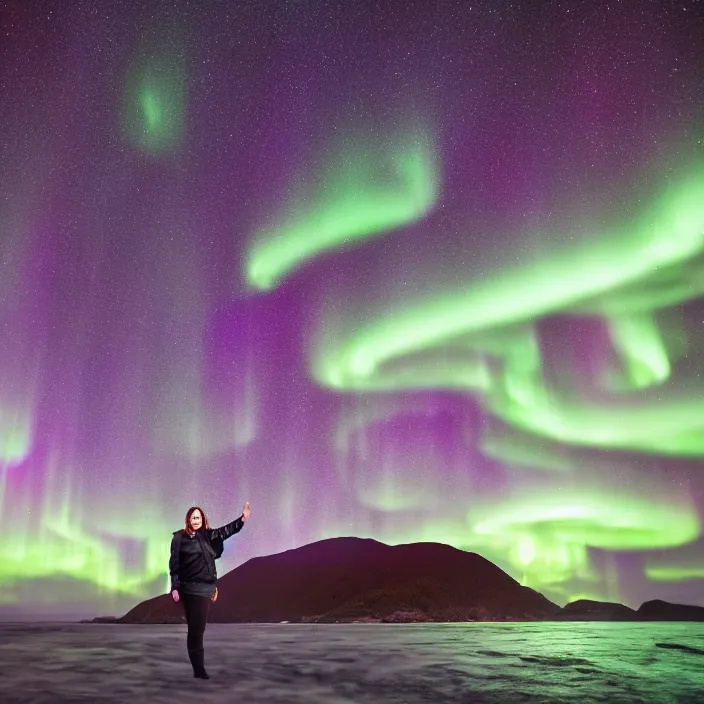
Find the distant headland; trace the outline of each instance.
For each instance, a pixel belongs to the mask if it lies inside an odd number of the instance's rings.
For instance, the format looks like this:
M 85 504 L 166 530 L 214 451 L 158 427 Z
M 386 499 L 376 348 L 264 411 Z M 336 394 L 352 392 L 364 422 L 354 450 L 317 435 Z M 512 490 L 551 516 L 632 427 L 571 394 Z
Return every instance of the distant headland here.
M 673 604 L 658 600 L 646 602 L 637 610 L 615 603 L 579 600 L 560 607 L 536 591 L 523 586 L 494 564 L 479 555 L 438 543 L 418 543 L 390 546 L 372 539 L 342 537 L 323 540 L 284 552 L 247 561 L 219 579 L 219 598 L 211 607 L 209 621 L 225 623 L 331 623 L 380 622 L 384 623 L 498 621 L 704 621 L 704 607 Z M 141 623 L 182 623 L 182 607 L 165 594 L 140 603 L 123 616 L 95 618 L 92 622 Z

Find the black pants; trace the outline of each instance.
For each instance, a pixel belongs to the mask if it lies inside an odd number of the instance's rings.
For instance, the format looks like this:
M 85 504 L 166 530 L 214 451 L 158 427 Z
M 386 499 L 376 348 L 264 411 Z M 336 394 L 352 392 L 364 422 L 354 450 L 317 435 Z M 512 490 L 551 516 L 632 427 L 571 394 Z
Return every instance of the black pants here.
M 206 627 L 207 618 L 211 601 L 208 597 L 204 597 L 186 594 L 180 594 L 184 609 L 188 626 L 187 641 L 187 647 L 189 651 L 197 650 L 203 648 L 203 637 Z

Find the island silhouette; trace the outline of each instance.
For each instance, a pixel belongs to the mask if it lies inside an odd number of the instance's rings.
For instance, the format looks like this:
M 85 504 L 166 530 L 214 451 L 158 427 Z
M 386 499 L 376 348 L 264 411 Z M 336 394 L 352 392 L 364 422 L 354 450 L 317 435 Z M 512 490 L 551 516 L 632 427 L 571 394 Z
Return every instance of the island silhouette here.
M 637 610 L 616 603 L 581 600 L 560 607 L 535 590 L 521 585 L 509 575 L 484 557 L 440 543 L 422 542 L 391 546 L 372 539 L 341 537 L 322 540 L 280 553 L 251 559 L 221 577 L 218 582 L 219 599 L 211 605 L 209 623 L 290 623 L 535 621 L 704 621 L 704 607 L 674 604 L 658 600 L 646 602 Z M 122 617 L 98 617 L 95 622 L 140 623 L 183 623 L 182 605 L 174 603 L 169 593 L 139 603 Z

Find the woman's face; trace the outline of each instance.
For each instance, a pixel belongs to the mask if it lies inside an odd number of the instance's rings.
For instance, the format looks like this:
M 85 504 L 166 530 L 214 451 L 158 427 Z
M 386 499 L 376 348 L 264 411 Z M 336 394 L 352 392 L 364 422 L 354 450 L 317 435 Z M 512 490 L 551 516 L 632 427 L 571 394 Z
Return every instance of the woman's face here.
M 200 510 L 194 510 L 190 517 L 190 525 L 191 529 L 195 531 L 199 530 L 202 526 L 203 522 L 202 514 L 201 514 Z

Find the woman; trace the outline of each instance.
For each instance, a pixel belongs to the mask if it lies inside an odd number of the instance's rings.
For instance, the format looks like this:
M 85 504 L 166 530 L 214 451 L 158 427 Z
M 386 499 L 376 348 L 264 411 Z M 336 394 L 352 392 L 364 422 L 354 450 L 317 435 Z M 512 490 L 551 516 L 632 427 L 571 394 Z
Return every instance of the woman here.
M 223 541 L 241 530 L 250 513 L 249 503 L 247 502 L 240 517 L 233 521 L 219 528 L 211 529 L 205 514 L 200 507 L 190 507 L 186 515 L 185 528 L 175 532 L 172 541 L 169 565 L 171 580 L 171 595 L 175 602 L 182 601 L 188 626 L 187 643 L 189 658 L 193 667 L 194 677 L 205 679 L 210 679 L 204 667 L 204 656 L 203 639 L 210 603 L 217 598 L 217 576 L 215 561 L 222 553 Z

